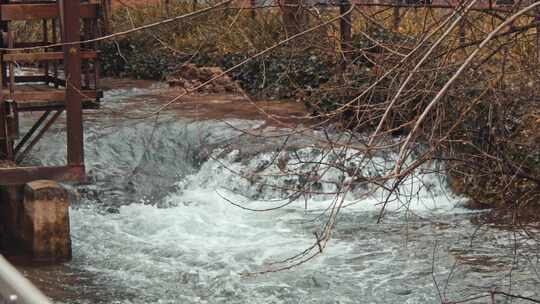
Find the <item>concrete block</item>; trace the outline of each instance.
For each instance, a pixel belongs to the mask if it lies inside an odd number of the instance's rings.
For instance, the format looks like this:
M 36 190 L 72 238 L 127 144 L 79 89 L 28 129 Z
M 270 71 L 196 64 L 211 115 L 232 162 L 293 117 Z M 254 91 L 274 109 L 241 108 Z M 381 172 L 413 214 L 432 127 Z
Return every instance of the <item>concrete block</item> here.
M 71 247 L 69 215 L 69 202 L 67 190 L 56 182 L 48 180 L 38 180 L 26 184 L 24 188 L 24 195 L 21 208 L 18 213 L 18 217 L 16 233 L 16 238 L 21 242 L 24 251 L 30 253 L 34 260 L 50 262 L 65 261 L 71 259 Z

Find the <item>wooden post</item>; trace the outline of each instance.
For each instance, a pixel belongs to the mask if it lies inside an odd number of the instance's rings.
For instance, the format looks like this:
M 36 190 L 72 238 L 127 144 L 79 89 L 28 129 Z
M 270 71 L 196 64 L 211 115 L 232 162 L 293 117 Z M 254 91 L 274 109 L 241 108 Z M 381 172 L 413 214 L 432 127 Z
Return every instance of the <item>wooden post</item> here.
M 256 16 L 256 11 L 257 1 L 255 0 L 251 0 L 249 1 L 250 5 L 250 16 L 252 20 L 255 20 Z
M 293 36 L 307 29 L 308 23 L 308 16 L 304 10 L 302 6 L 302 0 L 283 0 L 283 13 L 282 17 L 284 26 L 288 37 Z
M 42 21 L 43 37 L 43 44 L 46 45 L 49 43 L 48 32 L 48 21 L 47 19 L 43 19 Z M 49 64 L 48 62 L 44 62 L 43 66 L 44 70 L 44 74 L 46 81 L 47 84 L 49 84 Z M 48 51 L 48 49 L 45 49 L 45 51 Z
M 12 156 L 12 151 L 10 151 L 9 129 L 8 124 L 7 109 L 3 94 L 4 82 L 4 76 L 6 76 L 6 68 L 3 62 L 3 56 L 4 52 L 2 51 L 0 54 L 1 69 L 0 74 L 0 160 L 5 159 L 10 159 L 10 153 Z M 0 45 L 5 46 L 6 40 L 4 35 L 0 35 Z M 1 22 L 0 26 L 3 30 L 7 30 L 8 26 L 7 22 Z
M 8 142 L 7 137 L 7 119 L 6 115 L 5 104 L 3 94 L 3 73 L 0 73 L 0 160 L 5 159 L 7 159 L 7 146 Z M 3 56 L 0 56 L 1 60 Z
M 3 141 L 4 147 L 2 152 L 4 152 L 4 158 L 11 160 L 13 159 L 13 140 L 10 136 L 10 122 L 9 111 L 6 104 L 4 100 L 3 89 L 0 95 L 0 103 L 2 103 L 2 106 L 0 106 L 0 111 L 2 111 L 2 116 L 1 123 L 3 124 L 3 128 L 4 137 Z M 8 65 L 9 67 L 9 87 L 10 99 L 13 99 L 13 95 L 15 88 L 15 70 L 13 65 L 13 61 L 10 61 Z M 8 34 L 7 32 L 8 46 L 9 48 L 13 48 L 13 44 L 12 27 L 10 22 L 6 22 Z M 2 57 L 2 63 L 4 62 Z M 0 80 L 3 82 L 3 79 Z
M 9 75 L 9 85 L 10 99 L 14 99 L 15 79 L 14 65 L 13 61 L 9 61 L 8 65 Z M 13 48 L 14 46 L 14 42 L 13 31 L 11 22 L 8 22 L 7 36 L 8 42 L 8 48 Z
M 102 35 L 104 35 L 108 34 L 112 32 L 111 25 L 112 5 L 111 0 L 100 0 L 100 4 L 103 19 L 102 30 L 103 31 Z
M 540 26 L 539 24 L 536 28 L 536 50 L 537 54 L 536 55 L 538 64 L 540 65 Z M 536 22 L 540 22 L 540 7 L 536 7 L 536 11 L 535 9 L 536 15 L 535 20 Z
M 55 59 L 55 61 L 53 61 L 53 69 L 54 87 L 57 88 L 58 88 L 59 84 L 58 79 L 58 63 Z M 54 18 L 52 20 L 52 43 L 57 43 L 57 32 L 58 28 L 57 24 L 57 20 L 58 19 Z
M 465 27 L 466 21 L 465 16 L 460 20 L 459 27 L 459 45 L 461 48 L 464 44 L 465 46 L 466 34 Z
M 165 12 L 165 16 L 169 17 L 170 16 L 170 12 L 171 6 L 170 0 L 165 0 L 164 3 Z
M 65 101 L 66 105 L 67 127 L 67 161 L 69 166 L 84 166 L 83 128 L 82 117 L 82 97 L 80 93 L 81 87 L 81 71 L 80 48 L 80 44 L 68 44 L 63 46 L 64 56 L 64 64 L 66 83 L 66 97 Z M 80 41 L 80 0 L 59 0 L 62 22 L 63 42 L 67 43 L 72 42 Z
M 340 23 L 340 39 L 342 55 L 342 69 L 344 70 L 350 58 L 351 53 L 352 33 L 352 17 L 350 12 L 341 18 Z M 344 14 L 351 9 L 351 5 L 350 0 L 340 0 L 340 15 Z
M 81 62 L 82 67 L 82 71 L 84 75 L 84 77 L 82 77 L 83 86 L 86 90 L 90 88 L 90 74 L 89 61 L 85 60 Z M 90 40 L 92 37 L 90 33 L 91 29 L 91 20 L 86 19 L 86 20 L 83 19 L 83 29 L 82 39 L 86 40 Z
M 3 86 L 0 86 L 0 160 L 7 159 L 9 158 L 8 154 L 9 147 L 8 130 L 6 110 L 5 102 L 3 96 Z M 0 82 L 2 79 L 0 76 Z
M 100 74 L 99 67 L 99 56 L 98 56 L 94 59 L 93 63 L 94 73 L 94 89 L 97 90 L 99 89 L 99 72 Z M 96 19 L 92 21 L 91 26 L 92 30 L 91 31 L 91 37 L 92 39 L 97 37 L 98 33 L 97 28 L 98 30 L 98 26 L 97 21 Z M 98 49 L 98 44 L 99 43 L 95 42 L 92 45 L 93 49 Z
M 393 9 L 393 28 L 396 32 L 397 31 L 399 30 L 400 22 L 400 10 L 399 6 L 400 4 L 400 0 L 395 0 L 395 5 Z

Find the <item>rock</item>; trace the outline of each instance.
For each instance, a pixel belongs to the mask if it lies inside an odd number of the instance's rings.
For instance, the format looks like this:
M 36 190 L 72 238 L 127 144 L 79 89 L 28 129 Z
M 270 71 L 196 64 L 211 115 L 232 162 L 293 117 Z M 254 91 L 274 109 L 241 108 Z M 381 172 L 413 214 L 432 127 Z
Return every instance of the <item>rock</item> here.
M 120 214 L 120 210 L 118 208 L 112 207 L 108 207 L 106 211 L 111 214 Z
M 179 71 L 167 78 L 167 81 L 170 86 L 183 88 L 187 90 L 191 90 L 223 73 L 222 69 L 218 67 L 197 67 L 192 64 L 186 64 Z M 226 75 L 216 79 L 204 87 L 197 90 L 197 93 L 216 94 L 223 94 L 225 93 L 245 95 L 244 91 L 240 87 L 239 85 L 228 76 Z
M 410 295 L 412 292 L 412 290 L 405 288 L 397 288 L 399 289 L 394 289 L 389 291 L 394 294 L 403 296 Z

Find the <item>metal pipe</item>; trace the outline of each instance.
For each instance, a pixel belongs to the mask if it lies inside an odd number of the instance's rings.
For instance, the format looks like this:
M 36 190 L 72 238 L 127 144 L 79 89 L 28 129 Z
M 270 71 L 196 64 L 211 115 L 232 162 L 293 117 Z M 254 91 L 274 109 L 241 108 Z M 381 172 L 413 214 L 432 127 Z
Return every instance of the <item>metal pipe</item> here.
M 0 255 L 0 303 L 25 304 L 51 304 L 47 297 L 42 294 L 33 284 L 15 269 L 4 257 Z

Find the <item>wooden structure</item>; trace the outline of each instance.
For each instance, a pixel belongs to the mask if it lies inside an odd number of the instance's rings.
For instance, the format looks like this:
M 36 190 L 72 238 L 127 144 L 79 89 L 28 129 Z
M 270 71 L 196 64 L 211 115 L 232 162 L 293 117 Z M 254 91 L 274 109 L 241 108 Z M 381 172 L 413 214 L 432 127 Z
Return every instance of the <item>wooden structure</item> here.
M 0 44 L 2 48 L 0 55 L 1 70 L 0 79 L 0 162 L 9 163 L 9 167 L 0 165 L 0 185 L 18 185 L 39 179 L 75 181 L 83 181 L 85 177 L 82 110 L 86 108 L 96 108 L 101 95 L 99 88 L 99 64 L 94 43 L 80 44 L 76 42 L 97 37 L 100 12 L 100 4 L 75 0 L 60 0 L 54 1 L 0 0 Z M 45 167 L 23 167 L 19 164 L 50 127 L 65 110 L 66 116 L 67 146 L 67 162 L 64 166 Z M 22 41 L 16 34 L 17 27 L 25 24 L 40 27 L 38 41 Z M 39 112 L 34 125 L 24 135 L 19 132 L 19 115 L 23 112 Z M 24 74 L 20 66 L 32 66 L 32 72 Z

